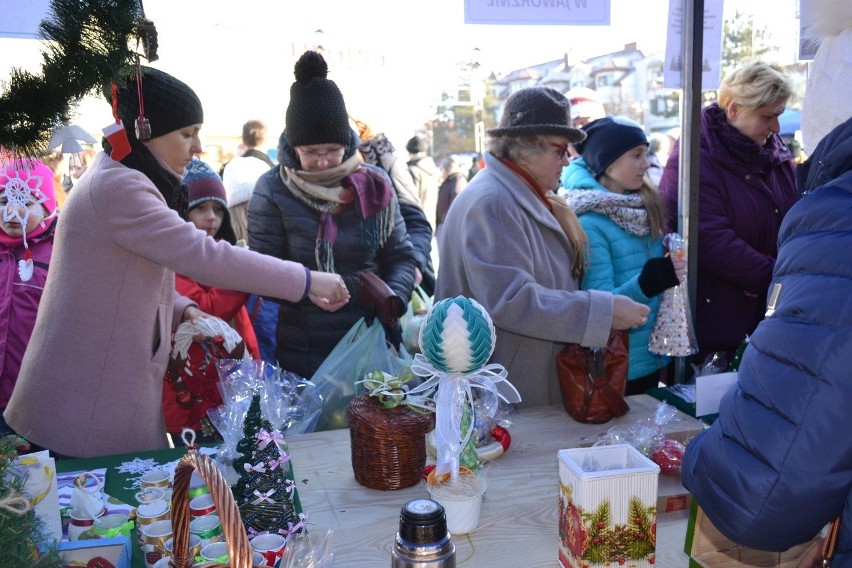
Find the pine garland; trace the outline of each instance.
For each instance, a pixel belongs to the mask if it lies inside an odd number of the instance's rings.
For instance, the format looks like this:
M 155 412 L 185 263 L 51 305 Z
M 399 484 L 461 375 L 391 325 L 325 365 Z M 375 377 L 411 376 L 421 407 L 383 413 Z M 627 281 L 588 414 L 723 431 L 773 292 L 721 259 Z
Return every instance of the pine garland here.
M 15 436 L 0 437 L 0 565 L 4 568 L 61 568 L 62 564 L 55 546 L 47 546 L 40 532 L 43 524 L 25 498 L 21 499 L 23 495 L 25 479 L 8 469 L 10 465 L 17 455 L 19 447 L 27 443 Z
M 45 155 L 51 133 L 86 95 L 98 93 L 102 88 L 107 90 L 113 81 L 120 83 L 136 63 L 138 55 L 143 55 L 150 61 L 156 60 L 156 33 L 151 22 L 144 19 L 142 0 L 51 0 L 49 14 L 39 25 L 39 35 L 44 45 L 41 74 L 37 75 L 14 67 L 0 97 L 0 147 L 11 153 L 13 158 Z

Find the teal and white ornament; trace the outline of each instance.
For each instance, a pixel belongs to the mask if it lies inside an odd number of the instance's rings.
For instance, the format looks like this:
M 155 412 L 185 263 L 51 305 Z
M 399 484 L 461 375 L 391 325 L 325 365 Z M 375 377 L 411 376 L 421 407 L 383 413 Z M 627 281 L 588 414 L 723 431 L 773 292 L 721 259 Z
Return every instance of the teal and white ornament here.
M 496 340 L 496 332 L 492 321 L 486 310 L 475 300 L 460 296 L 439 301 L 433 305 L 420 329 L 419 342 L 422 353 L 436 369 L 450 373 L 462 374 L 474 372 L 486 364 L 494 351 Z

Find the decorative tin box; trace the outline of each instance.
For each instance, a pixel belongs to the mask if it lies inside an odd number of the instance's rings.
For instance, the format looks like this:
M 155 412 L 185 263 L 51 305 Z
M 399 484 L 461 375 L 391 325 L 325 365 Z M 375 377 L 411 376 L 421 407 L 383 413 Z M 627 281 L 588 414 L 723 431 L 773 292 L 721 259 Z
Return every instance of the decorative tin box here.
M 583 568 L 625 566 L 638 568 L 651 567 L 655 562 L 656 526 L 656 509 L 659 467 L 632 446 L 626 444 L 565 449 L 558 451 L 560 484 L 559 501 L 559 545 L 558 558 L 562 568 Z

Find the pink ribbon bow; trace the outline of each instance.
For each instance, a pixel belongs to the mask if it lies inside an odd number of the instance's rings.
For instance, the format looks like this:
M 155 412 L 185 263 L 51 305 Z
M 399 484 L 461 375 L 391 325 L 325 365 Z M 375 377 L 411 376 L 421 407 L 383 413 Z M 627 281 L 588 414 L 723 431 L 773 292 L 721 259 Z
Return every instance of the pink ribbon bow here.
M 258 443 L 258 449 L 263 450 L 270 442 L 274 441 L 279 446 L 284 443 L 283 435 L 278 431 L 269 432 L 262 428 L 255 436 Z
M 276 503 L 270 496 L 275 493 L 275 489 L 271 489 L 262 494 L 259 490 L 255 490 L 253 494 L 259 498 L 252 501 L 252 505 L 259 505 L 265 501 L 267 501 L 272 504 Z
M 263 473 L 267 470 L 263 462 L 259 462 L 253 466 L 247 463 L 244 466 L 245 471 L 249 472 L 254 471 L 259 473 Z M 274 467 L 270 467 L 270 471 L 274 469 Z

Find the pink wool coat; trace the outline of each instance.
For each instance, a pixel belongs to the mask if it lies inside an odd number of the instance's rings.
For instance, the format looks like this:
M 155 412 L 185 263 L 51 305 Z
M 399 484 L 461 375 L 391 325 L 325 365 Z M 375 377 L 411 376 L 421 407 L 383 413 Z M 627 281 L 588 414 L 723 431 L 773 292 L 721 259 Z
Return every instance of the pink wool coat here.
M 4 415 L 11 428 L 31 441 L 66 456 L 84 457 L 141 451 L 167 447 L 162 409 L 162 388 L 173 332 L 190 300 L 175 294 L 175 271 L 209 285 L 298 301 L 306 295 L 307 275 L 302 264 L 286 262 L 213 240 L 166 206 L 165 201 L 148 177 L 115 161 L 102 152 L 72 192 L 63 209 L 50 268 L 36 323 L 13 394 Z

